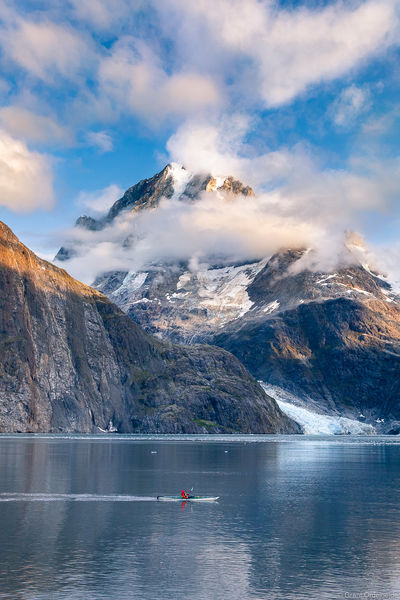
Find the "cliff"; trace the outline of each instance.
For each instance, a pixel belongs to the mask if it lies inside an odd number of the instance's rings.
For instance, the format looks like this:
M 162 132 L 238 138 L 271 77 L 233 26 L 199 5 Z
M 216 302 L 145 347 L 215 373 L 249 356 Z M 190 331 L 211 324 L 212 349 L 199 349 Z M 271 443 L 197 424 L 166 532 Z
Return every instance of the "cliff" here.
M 121 432 L 195 433 L 206 432 L 299 432 L 299 427 L 281 413 L 275 402 L 267 396 L 238 360 L 226 351 L 210 346 L 198 345 L 188 348 L 157 340 L 146 334 L 117 307 L 99 292 L 76 281 L 63 270 L 39 258 L 19 241 L 7 226 L 0 222 L 0 432 L 98 432 L 102 430 L 117 430 Z

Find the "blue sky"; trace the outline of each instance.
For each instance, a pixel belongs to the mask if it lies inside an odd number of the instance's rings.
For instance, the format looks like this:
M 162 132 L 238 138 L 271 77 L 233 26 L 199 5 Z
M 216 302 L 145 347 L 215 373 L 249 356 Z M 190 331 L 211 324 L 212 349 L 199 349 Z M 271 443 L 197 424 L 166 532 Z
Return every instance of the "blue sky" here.
M 358 228 L 374 243 L 396 243 L 400 216 L 398 191 L 400 182 L 399 139 L 399 0 L 309 1 L 238 0 L 51 0 L 33 2 L 0 2 L 1 33 L 0 120 L 0 217 L 31 247 L 49 257 L 62 241 L 62 230 L 70 226 L 78 215 L 92 210 L 98 197 L 101 207 L 140 179 L 151 176 L 171 160 L 185 164 L 191 170 L 209 171 L 217 175 L 234 175 L 281 203 L 287 212 L 336 227 Z

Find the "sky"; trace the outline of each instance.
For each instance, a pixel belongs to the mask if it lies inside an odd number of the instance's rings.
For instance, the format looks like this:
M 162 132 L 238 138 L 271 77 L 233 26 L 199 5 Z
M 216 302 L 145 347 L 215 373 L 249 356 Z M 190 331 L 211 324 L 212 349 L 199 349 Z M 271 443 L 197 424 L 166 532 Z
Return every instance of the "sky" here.
M 0 1 L 0 216 L 30 248 L 50 259 L 62 243 L 65 229 L 71 227 L 79 214 L 100 214 L 131 185 L 156 173 L 170 161 L 181 163 L 191 170 L 235 176 L 253 187 L 268 206 L 275 206 L 274 220 L 288 217 L 294 230 L 300 214 L 300 231 L 314 222 L 321 224 L 321 235 L 330 228 L 357 229 L 373 244 L 389 248 L 390 259 L 396 261 L 400 218 L 400 121 L 399 90 L 400 0 L 86 0 Z M 252 207 L 254 220 L 258 221 L 259 207 Z

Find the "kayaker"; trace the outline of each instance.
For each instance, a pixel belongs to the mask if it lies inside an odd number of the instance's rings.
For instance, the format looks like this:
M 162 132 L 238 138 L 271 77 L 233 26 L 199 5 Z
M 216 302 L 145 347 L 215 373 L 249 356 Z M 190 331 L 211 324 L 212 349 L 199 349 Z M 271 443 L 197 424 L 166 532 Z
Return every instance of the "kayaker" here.
M 185 499 L 189 498 L 189 494 L 187 494 L 187 493 L 184 489 L 181 491 L 181 495 L 183 499 Z

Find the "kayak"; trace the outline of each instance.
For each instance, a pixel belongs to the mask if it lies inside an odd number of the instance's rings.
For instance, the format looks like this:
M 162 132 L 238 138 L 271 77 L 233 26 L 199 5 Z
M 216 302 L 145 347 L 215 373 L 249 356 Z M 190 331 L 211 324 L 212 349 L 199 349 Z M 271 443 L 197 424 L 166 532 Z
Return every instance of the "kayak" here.
M 203 502 L 212 502 L 218 500 L 219 497 L 196 496 L 194 496 L 187 498 L 182 498 L 182 496 L 157 496 L 157 500 L 162 501 L 176 501 Z

